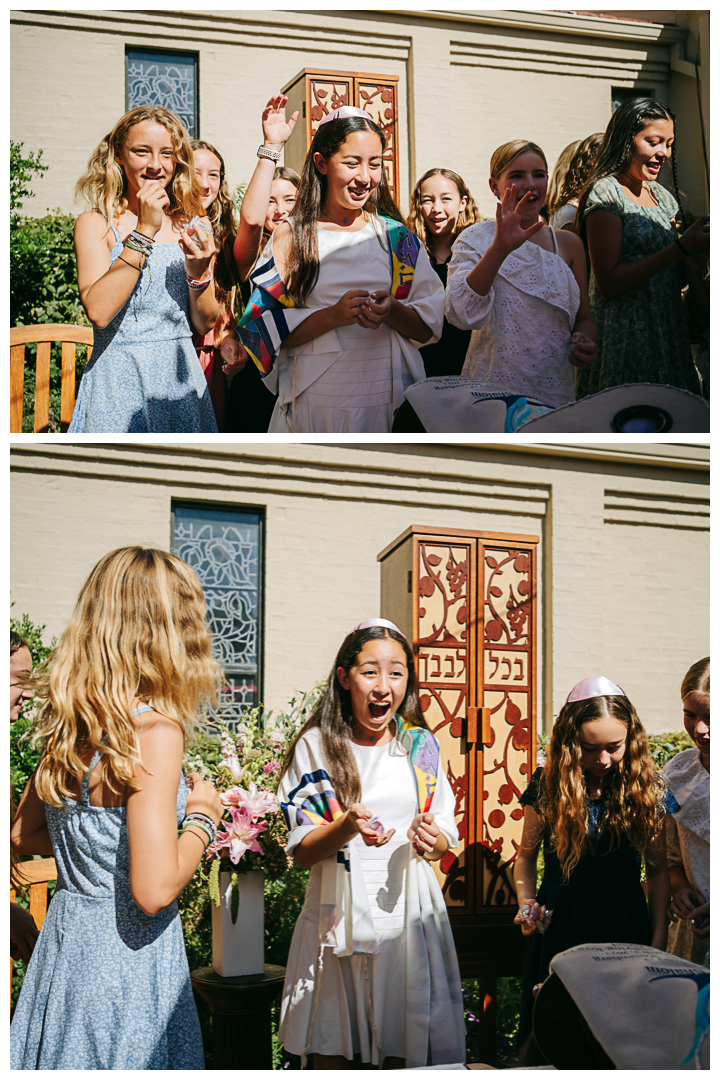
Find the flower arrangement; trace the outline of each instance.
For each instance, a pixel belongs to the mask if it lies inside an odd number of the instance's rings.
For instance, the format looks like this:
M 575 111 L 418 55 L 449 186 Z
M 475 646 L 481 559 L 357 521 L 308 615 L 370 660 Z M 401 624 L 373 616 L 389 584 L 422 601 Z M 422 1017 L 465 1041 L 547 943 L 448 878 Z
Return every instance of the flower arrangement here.
M 276 796 L 281 763 L 297 732 L 307 718 L 321 690 L 321 685 L 297 701 L 292 700 L 290 711 L 274 718 L 270 712 L 263 716 L 261 708 L 247 709 L 233 734 L 224 724 L 218 724 L 220 739 L 220 759 L 211 765 L 191 752 L 185 762 L 187 771 L 195 771 L 215 783 L 225 810 L 215 841 L 207 848 L 206 857 L 210 862 L 209 881 L 210 897 L 220 907 L 219 873 L 228 871 L 231 876 L 231 918 L 236 923 L 239 903 L 238 874 L 262 869 L 271 880 L 277 880 L 291 865 L 285 850 L 287 830 Z

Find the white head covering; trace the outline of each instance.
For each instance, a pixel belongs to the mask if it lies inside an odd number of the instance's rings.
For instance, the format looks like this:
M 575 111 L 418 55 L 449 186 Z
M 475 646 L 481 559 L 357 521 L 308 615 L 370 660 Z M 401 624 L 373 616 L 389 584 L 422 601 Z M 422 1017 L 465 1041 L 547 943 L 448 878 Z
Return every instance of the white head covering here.
M 372 116 L 366 111 L 360 108 L 353 106 L 343 105 L 325 115 L 318 125 L 318 127 L 324 124 L 338 119 L 342 119 L 354 116 L 358 116 L 363 117 L 375 124 L 377 123 Z
M 623 690 L 615 683 L 603 676 L 595 676 L 580 681 L 573 688 L 566 699 L 566 703 L 575 702 L 601 696 L 627 696 Z
M 351 630 L 347 636 L 359 630 L 365 629 L 377 626 L 393 630 L 398 633 L 407 640 L 406 637 L 400 629 L 391 621 L 381 618 L 371 618 L 360 623 Z

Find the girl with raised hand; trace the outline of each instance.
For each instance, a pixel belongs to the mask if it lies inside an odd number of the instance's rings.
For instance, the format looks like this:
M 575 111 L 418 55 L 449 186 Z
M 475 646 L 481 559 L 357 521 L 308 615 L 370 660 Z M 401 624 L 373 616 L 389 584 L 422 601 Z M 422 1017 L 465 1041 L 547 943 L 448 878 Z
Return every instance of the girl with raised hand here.
M 278 225 L 288 217 L 294 207 L 299 179 L 293 170 L 277 166 L 283 147 L 292 133 L 298 116 L 297 110 L 286 122 L 285 113 L 287 97 L 278 94 L 269 100 L 262 114 L 263 143 L 258 150 L 258 161 L 240 206 L 240 222 L 233 249 L 241 301 L 237 308 L 242 312 L 249 302 L 252 289 L 248 278 L 260 254 Z M 260 371 L 253 362 L 243 363 L 248 356 L 236 336 L 234 319 L 223 337 L 221 348 L 228 373 L 233 373 L 228 396 L 226 429 L 233 432 L 267 432 L 277 396 L 263 384 Z
M 695 745 L 693 749 L 683 751 L 670 760 L 663 770 L 663 776 L 680 806 L 667 820 L 667 845 L 671 887 L 673 898 L 668 913 L 671 920 L 668 951 L 689 961 L 705 964 L 710 943 L 710 658 L 706 657 L 692 665 L 683 679 L 681 693 L 685 729 Z
M 440 888 L 429 862 L 436 861 L 459 842 L 454 818 L 455 800 L 440 763 L 439 747 L 420 711 L 413 653 L 403 634 L 388 620 L 370 619 L 350 632 L 340 647 L 323 696 L 293 744 L 284 763 L 278 794 L 290 831 L 288 847 L 299 866 L 311 868 L 304 908 L 296 925 L 288 958 L 279 1035 L 288 1051 L 303 1056 L 314 1054 L 314 1069 L 349 1068 L 355 1058 L 387 1068 L 408 1068 L 464 1062 L 465 1038 L 460 978 L 451 930 Z
M 319 126 L 306 159 L 293 215 L 276 229 L 251 279 L 255 290 L 238 329 L 240 339 L 266 376 L 266 385 L 280 392 L 269 430 L 275 432 L 390 432 L 394 411 L 403 403 L 405 387 L 425 378 L 418 347 L 441 334 L 443 292 L 422 244 L 404 224 L 390 193 L 382 159 L 386 137 L 366 111 L 345 105 L 327 115 Z
M 448 272 L 447 317 L 455 326 L 474 331 L 462 374 L 477 376 L 554 407 L 574 402 L 574 368 L 592 363 L 596 354 L 595 331 L 588 302 L 585 252 L 574 235 L 548 227 L 539 215 L 546 199 L 548 171 L 544 152 L 534 143 L 518 140 L 499 147 L 491 157 L 489 186 L 498 199 L 495 223 L 488 221 L 471 226 L 457 239 Z
M 524 972 L 520 1039 L 530 1031 L 534 987 L 547 977 L 550 960 L 558 953 L 584 943 L 616 942 L 644 944 L 662 950 L 666 948 L 670 886 L 665 849 L 665 816 L 679 807 L 655 769 L 645 731 L 625 691 L 604 676 L 582 680 L 572 689 L 553 726 L 545 766 L 536 770 L 520 801 L 524 807 L 523 832 L 513 871 L 519 911 L 515 919 L 527 939 Z M 545 863 L 542 884 L 537 892 L 537 854 L 542 843 Z M 639 877 L 644 860 L 647 886 L 647 901 Z M 536 905 L 546 908 L 546 915 L 532 908 Z
M 667 108 L 651 98 L 634 98 L 623 103 L 611 117 L 595 162 L 579 201 L 576 230 L 587 246 L 591 265 L 590 302 L 598 333 L 598 360 L 590 370 L 579 372 L 577 382 L 578 397 L 624 383 L 661 383 L 700 393 L 699 379 L 694 367 L 687 323 L 680 292 L 687 281 L 693 290 L 702 291 L 702 269 L 696 262 L 709 252 L 709 217 L 698 218 L 678 239 L 674 220 L 680 209 L 677 199 L 658 181 L 662 167 L 669 164 L 677 197 L 674 118 Z
M 192 332 L 204 335 L 213 327 L 218 311 L 213 274 L 214 239 L 212 229 L 205 218 L 188 134 L 175 114 L 159 106 L 142 106 L 126 113 L 91 155 L 87 171 L 78 182 L 75 192 L 90 204 L 91 210 L 80 215 L 74 228 L 80 298 L 94 330 L 93 352 L 81 381 L 69 432 L 197 433 L 218 431 L 205 378 L 192 343 Z
M 560 184 L 554 195 L 548 194 L 546 206 L 550 225 L 558 229 L 572 230 L 576 218 L 579 198 L 586 184 L 604 136 L 603 133 L 596 133 L 576 143 L 576 149 L 567 165 Z
M 233 251 L 236 230 L 234 206 L 227 184 L 224 160 L 217 149 L 206 141 L 192 140 L 192 147 L 196 174 L 200 188 L 203 209 L 213 230 L 216 251 L 215 274 L 215 287 L 219 310 L 214 326 L 205 335 L 193 334 L 193 342 L 206 378 L 219 431 L 224 431 L 227 389 L 226 375 L 234 375 L 242 370 L 246 363 L 246 356 L 240 356 L 235 364 L 225 364 L 219 351 L 226 328 L 233 323 L 233 303 L 236 273 Z
M 408 225 L 424 243 L 432 266 L 445 288 L 447 281 L 448 267 L 456 238 L 466 227 L 482 219 L 474 199 L 460 175 L 450 169 L 434 168 L 427 171 L 417 182 L 412 194 Z M 420 349 L 427 377 L 461 375 L 472 332 L 458 329 L 444 318 L 440 340 Z
M 204 1069 L 204 1056 L 176 899 L 194 874 L 207 846 L 213 841 L 224 808 L 213 785 L 192 774 L 190 791 L 181 772 L 185 740 L 222 682 L 222 671 L 211 655 L 211 637 L 205 619 L 205 602 L 196 574 L 177 557 L 161 550 L 127 546 L 109 553 L 95 566 L 81 591 L 71 620 L 45 669 L 33 680 L 40 698 L 37 733 L 42 749 L 40 762 L 23 795 L 11 833 L 12 847 L 20 855 L 54 855 L 58 871 L 57 886 L 25 977 L 11 1027 L 11 1069 L 69 1069 Z

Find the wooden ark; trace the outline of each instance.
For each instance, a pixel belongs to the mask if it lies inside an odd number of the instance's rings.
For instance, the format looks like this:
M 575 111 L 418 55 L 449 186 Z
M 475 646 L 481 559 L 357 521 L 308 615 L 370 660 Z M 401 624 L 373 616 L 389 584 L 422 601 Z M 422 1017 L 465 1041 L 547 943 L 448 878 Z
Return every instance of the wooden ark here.
M 534 767 L 536 748 L 536 707 L 537 537 L 412 526 L 377 556 L 381 564 L 381 615 L 394 621 L 412 643 L 418 669 L 421 703 L 427 721 L 440 742 L 443 764 L 456 797 L 456 816 L 461 844 L 435 867 L 448 908 L 463 978 L 480 978 L 489 996 L 494 997 L 495 976 L 521 974 L 524 943 L 519 928 L 511 923 L 518 909 L 512 879 L 512 867 L 522 831 L 522 809 L 517 801 Z
M 307 153 L 320 121 L 330 112 L 343 105 L 354 105 L 367 111 L 385 134 L 386 146 L 383 158 L 389 185 L 396 200 L 399 187 L 398 173 L 397 124 L 397 87 L 399 76 L 352 72 L 317 70 L 305 68 L 281 89 L 288 99 L 285 115 L 290 116 L 297 109 L 300 114 L 294 131 L 284 148 L 284 165 L 301 174 Z

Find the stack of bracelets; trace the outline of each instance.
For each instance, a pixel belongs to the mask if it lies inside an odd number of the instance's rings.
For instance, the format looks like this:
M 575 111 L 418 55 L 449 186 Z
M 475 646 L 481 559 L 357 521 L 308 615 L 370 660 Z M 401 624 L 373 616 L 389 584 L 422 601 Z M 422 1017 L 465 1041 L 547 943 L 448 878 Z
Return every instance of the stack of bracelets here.
M 186 280 L 190 289 L 197 290 L 205 288 L 213 280 L 214 274 L 214 255 L 209 266 L 207 276 L 201 279 L 195 279 L 186 273 Z
M 180 834 L 185 833 L 190 826 L 193 825 L 203 831 L 209 837 L 205 848 L 215 841 L 217 834 L 217 827 L 212 819 L 206 814 L 199 812 L 194 812 L 185 816 L 180 827 Z
M 136 230 L 133 230 L 127 240 L 125 246 L 130 249 L 138 252 L 142 258 L 141 264 L 139 266 L 129 263 L 120 256 L 122 261 L 136 269 L 142 271 L 152 251 L 154 243 L 154 239 L 146 236 Z

